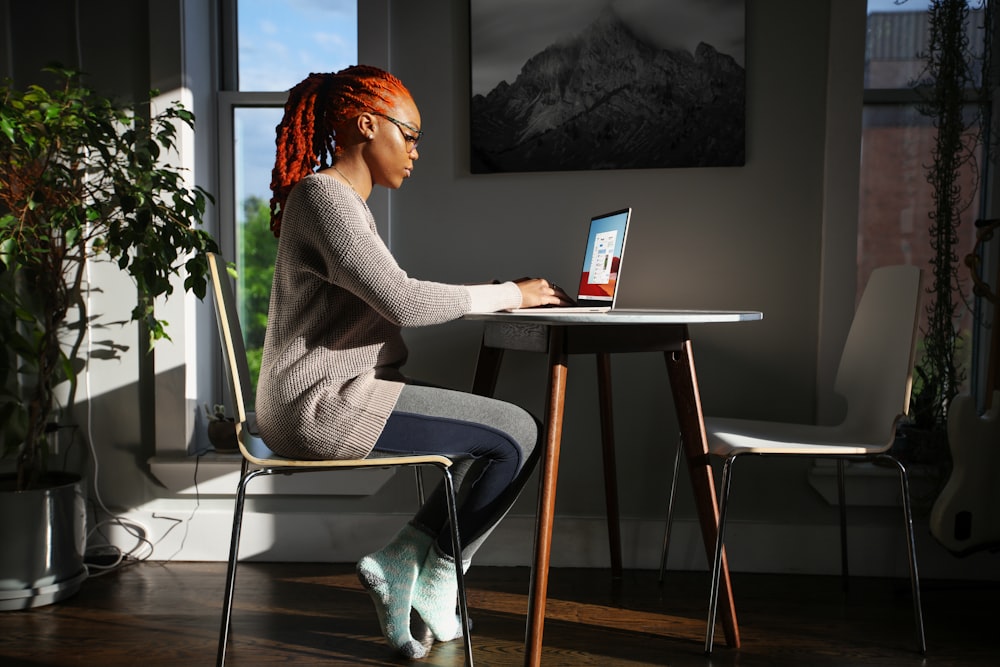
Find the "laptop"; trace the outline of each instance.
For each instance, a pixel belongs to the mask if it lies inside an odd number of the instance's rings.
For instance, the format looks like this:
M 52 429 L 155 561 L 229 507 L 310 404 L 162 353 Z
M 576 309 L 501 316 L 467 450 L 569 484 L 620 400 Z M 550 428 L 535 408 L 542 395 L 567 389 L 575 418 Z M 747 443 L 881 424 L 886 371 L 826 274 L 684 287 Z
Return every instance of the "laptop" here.
M 509 311 L 521 314 L 532 313 L 545 314 L 583 312 L 605 312 L 613 309 L 617 298 L 631 212 L 631 207 L 595 216 L 591 219 L 587 237 L 580 280 L 577 290 L 575 306 L 560 306 L 525 308 Z M 572 289 L 565 289 L 566 293 L 572 294 Z

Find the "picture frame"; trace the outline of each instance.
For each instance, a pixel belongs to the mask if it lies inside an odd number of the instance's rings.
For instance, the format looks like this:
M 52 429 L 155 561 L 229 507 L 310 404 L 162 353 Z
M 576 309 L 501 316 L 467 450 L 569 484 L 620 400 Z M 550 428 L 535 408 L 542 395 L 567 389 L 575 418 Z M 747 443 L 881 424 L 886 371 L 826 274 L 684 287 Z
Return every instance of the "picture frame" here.
M 746 0 L 665 0 L 653 3 L 635 0 L 470 0 L 470 136 L 472 173 L 743 166 L 745 162 L 746 74 L 745 66 Z

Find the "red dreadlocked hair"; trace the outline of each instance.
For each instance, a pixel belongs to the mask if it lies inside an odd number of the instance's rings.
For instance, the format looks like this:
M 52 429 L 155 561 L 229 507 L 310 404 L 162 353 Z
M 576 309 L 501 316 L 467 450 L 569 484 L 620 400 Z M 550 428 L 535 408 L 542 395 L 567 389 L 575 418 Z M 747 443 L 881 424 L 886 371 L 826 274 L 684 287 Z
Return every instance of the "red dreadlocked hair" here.
M 403 83 L 392 74 L 373 66 L 355 65 L 333 73 L 313 73 L 290 90 L 283 117 L 276 129 L 276 159 L 272 172 L 270 208 L 270 227 L 275 237 L 279 237 L 283 210 L 288 194 L 296 183 L 309 174 L 332 165 L 339 149 L 334 139 L 336 127 L 366 111 L 388 111 L 396 97 L 411 96 Z

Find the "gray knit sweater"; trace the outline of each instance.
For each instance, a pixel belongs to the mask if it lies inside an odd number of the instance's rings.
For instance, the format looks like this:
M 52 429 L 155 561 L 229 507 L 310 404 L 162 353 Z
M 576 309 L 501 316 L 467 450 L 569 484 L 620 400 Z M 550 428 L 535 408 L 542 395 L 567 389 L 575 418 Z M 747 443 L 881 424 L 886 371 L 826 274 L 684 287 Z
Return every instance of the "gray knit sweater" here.
M 377 232 L 372 214 L 363 199 L 352 189 L 330 177 L 312 174 L 297 184 L 288 197 L 282 219 L 256 403 L 257 420 L 261 436 L 271 449 L 284 456 L 307 458 L 361 458 L 371 452 L 400 393 L 404 379 L 400 369 L 408 356 L 400 327 L 431 325 L 456 319 L 473 310 L 501 310 L 520 306 L 520 292 L 514 283 L 470 287 L 417 280 L 408 276 L 398 265 Z

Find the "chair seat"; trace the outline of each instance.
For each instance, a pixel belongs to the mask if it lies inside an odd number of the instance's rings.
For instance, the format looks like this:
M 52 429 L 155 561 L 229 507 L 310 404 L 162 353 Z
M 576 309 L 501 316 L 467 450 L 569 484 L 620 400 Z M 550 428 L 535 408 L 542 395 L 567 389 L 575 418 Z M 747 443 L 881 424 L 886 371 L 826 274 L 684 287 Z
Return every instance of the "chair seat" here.
M 379 456 L 361 459 L 321 459 L 317 460 L 299 459 L 284 457 L 272 451 L 260 438 L 248 433 L 241 433 L 239 440 L 240 450 L 244 457 L 257 466 L 272 467 L 321 468 L 348 468 L 381 467 L 408 465 L 423 465 L 434 464 L 449 467 L 459 458 L 436 455 Z
M 724 418 L 706 418 L 705 423 L 710 453 L 724 458 L 732 455 L 743 454 L 793 454 L 813 456 L 866 456 L 886 451 L 893 444 L 893 428 L 883 433 L 865 433 L 841 425 L 829 426 Z
M 455 456 L 431 455 L 385 456 L 375 455 L 362 459 L 297 459 L 281 456 L 270 449 L 259 435 L 257 428 L 256 412 L 246 411 L 245 426 L 240 426 L 238 442 L 242 455 L 255 465 L 267 467 L 285 466 L 292 467 L 325 468 L 346 468 L 379 467 L 406 465 L 426 465 L 431 464 L 449 467 L 457 461 L 463 459 L 464 455 Z

